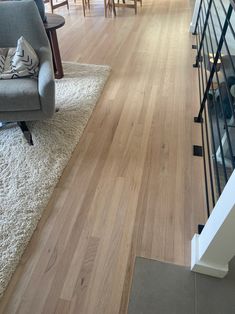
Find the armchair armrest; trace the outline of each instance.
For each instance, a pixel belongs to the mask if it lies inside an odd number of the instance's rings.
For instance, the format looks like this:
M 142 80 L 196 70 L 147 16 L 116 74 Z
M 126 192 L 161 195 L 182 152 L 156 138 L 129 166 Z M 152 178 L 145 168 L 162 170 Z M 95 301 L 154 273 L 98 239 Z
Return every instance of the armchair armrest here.
M 42 110 L 48 117 L 51 117 L 55 111 L 55 87 L 54 74 L 51 54 L 50 50 L 47 48 L 43 47 L 39 49 L 38 54 L 40 62 L 39 66 L 38 85 L 38 91 L 39 93 Z

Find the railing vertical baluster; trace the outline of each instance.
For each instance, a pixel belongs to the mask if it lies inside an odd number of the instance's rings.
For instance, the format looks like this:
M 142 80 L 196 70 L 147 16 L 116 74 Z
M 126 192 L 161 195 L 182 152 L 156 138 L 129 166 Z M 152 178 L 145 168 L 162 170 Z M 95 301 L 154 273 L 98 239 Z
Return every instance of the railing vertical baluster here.
M 193 35 L 197 35 L 197 32 L 198 24 L 201 12 L 203 0 L 200 0 L 200 3 L 198 13 L 196 22 L 195 27 L 193 34 Z

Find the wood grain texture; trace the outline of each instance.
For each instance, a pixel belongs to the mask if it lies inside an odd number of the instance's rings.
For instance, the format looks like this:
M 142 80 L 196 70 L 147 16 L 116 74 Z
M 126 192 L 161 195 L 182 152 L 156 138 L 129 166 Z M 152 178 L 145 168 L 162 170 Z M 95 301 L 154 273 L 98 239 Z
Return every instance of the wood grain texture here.
M 66 24 L 58 33 L 62 58 L 66 61 L 111 65 L 112 73 L 80 141 L 62 175 L 43 216 L 0 304 L 0 313 L 36 314 L 40 313 L 103 314 L 126 314 L 134 263 L 136 255 L 183 265 L 190 265 L 190 239 L 197 229 L 197 224 L 205 221 L 205 213 L 202 160 L 192 156 L 192 145 L 201 143 L 200 126 L 192 124 L 198 108 L 197 73 L 192 67 L 193 55 L 191 49 L 192 39 L 188 31 L 192 9 L 191 0 L 145 0 L 135 16 L 133 10 L 117 8 L 117 17 L 104 19 L 103 2 L 92 1 L 89 15 L 84 20 L 81 5 L 71 3 L 69 12 L 63 7 L 55 12 L 65 16 Z

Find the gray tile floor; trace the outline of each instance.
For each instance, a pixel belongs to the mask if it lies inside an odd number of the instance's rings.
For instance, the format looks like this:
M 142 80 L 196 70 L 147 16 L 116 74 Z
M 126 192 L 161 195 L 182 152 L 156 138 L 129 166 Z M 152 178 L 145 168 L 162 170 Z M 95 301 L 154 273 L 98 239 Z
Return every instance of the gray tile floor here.
M 223 279 L 218 279 L 198 274 L 192 273 L 188 268 L 160 262 L 153 260 L 137 257 L 135 267 L 131 293 L 128 311 L 128 314 L 235 314 L 235 258 L 230 265 L 230 271 L 227 277 Z

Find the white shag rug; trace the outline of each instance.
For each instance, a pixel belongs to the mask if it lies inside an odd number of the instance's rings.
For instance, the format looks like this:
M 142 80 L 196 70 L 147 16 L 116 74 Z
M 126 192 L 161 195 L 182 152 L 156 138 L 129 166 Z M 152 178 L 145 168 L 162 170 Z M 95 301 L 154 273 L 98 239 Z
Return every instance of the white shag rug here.
M 64 78 L 56 81 L 56 106 L 59 110 L 52 119 L 45 121 L 30 122 L 28 124 L 33 136 L 34 146 L 29 146 L 18 127 L 0 130 L 0 297 L 1 297 L 31 237 L 55 187 L 75 147 L 79 140 L 105 84 L 110 72 L 110 67 L 106 66 L 80 64 L 76 63 L 64 63 Z

